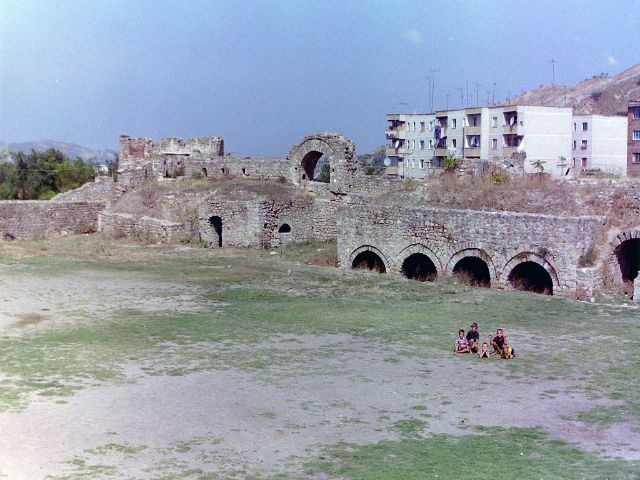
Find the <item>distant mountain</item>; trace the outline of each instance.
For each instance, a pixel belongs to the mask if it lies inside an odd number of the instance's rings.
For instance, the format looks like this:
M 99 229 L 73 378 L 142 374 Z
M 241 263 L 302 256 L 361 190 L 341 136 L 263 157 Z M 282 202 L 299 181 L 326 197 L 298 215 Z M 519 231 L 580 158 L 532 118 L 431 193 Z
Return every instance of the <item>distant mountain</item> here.
M 6 150 L 13 152 L 18 152 L 29 153 L 33 150 L 40 152 L 52 148 L 61 151 L 71 159 L 80 158 L 85 161 L 96 163 L 103 164 L 111 160 L 115 160 L 117 153 L 115 150 L 108 149 L 94 150 L 72 143 L 68 143 L 51 140 L 43 140 L 39 141 L 34 141 L 18 143 L 7 143 L 0 141 L 0 152 Z
M 640 64 L 629 68 L 617 75 L 611 77 L 607 74 L 601 74 L 582 81 L 571 87 L 559 86 L 540 86 L 514 98 L 508 99 L 506 104 L 573 107 L 575 113 L 582 114 L 596 114 L 611 115 L 626 114 L 628 101 L 640 99 Z

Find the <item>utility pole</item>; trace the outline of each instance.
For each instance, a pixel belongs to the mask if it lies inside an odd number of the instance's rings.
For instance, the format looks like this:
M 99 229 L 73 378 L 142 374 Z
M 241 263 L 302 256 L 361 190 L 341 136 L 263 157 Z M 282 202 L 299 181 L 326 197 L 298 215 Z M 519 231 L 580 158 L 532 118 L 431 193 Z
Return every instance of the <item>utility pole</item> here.
M 553 59 L 551 59 L 552 67 L 552 86 L 555 87 L 555 63 L 558 63 Z

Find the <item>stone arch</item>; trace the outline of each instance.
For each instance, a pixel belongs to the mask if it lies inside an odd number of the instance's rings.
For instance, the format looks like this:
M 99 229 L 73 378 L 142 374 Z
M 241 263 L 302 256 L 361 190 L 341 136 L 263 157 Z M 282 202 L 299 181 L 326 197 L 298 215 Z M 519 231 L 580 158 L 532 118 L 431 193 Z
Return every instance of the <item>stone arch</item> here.
M 287 157 L 293 183 L 297 185 L 303 185 L 311 181 L 319 174 L 319 169 L 316 169 L 317 162 L 322 156 L 326 156 L 330 169 L 330 182 L 327 187 L 332 191 L 351 188 L 359 167 L 355 152 L 355 146 L 350 140 L 338 133 L 320 133 L 307 136 L 299 143 L 293 146 Z
M 291 232 L 291 228 L 289 224 L 288 223 L 283 223 L 280 227 L 279 226 L 278 233 L 289 233 Z
M 505 265 L 501 272 L 500 279 L 501 284 L 506 287 L 511 285 L 510 276 L 514 270 L 518 265 L 526 263 L 530 264 L 531 263 L 539 265 L 548 275 L 551 282 L 552 288 L 556 288 L 560 286 L 559 280 L 555 268 L 543 257 L 533 252 L 521 252 L 510 259 Z
M 616 275 L 622 282 L 625 293 L 633 295 L 634 285 L 638 276 L 638 272 L 640 269 L 640 230 L 628 230 L 617 235 L 612 245 L 612 253 L 616 266 Z
M 440 273 L 444 271 L 443 264 L 438 255 L 432 250 L 428 247 L 422 244 L 411 244 L 400 251 L 397 257 L 397 264 L 399 265 L 399 269 L 401 269 L 404 262 L 408 257 L 412 255 L 417 253 L 425 255 L 434 265 L 436 267 L 436 271 Z
M 387 259 L 382 252 L 375 247 L 370 245 L 364 245 L 359 247 L 352 252 L 349 257 L 349 262 L 350 268 L 353 268 L 357 258 L 365 258 L 374 255 L 379 258 L 382 263 L 383 270 L 379 273 L 386 273 L 389 269 L 389 263 Z
M 470 247 L 471 248 L 465 248 L 452 255 L 447 264 L 447 271 L 451 274 L 455 274 L 456 266 L 460 267 L 461 263 L 465 261 L 465 259 L 474 258 L 478 259 L 486 265 L 488 276 L 488 287 L 492 283 L 496 282 L 498 275 L 495 265 L 492 259 L 484 250 Z M 477 267 L 482 268 L 480 262 L 470 262 L 468 266 L 472 269 L 476 266 L 472 263 L 477 263 Z M 487 283 L 483 281 L 477 282 L 480 278 L 476 279 L 476 283 Z

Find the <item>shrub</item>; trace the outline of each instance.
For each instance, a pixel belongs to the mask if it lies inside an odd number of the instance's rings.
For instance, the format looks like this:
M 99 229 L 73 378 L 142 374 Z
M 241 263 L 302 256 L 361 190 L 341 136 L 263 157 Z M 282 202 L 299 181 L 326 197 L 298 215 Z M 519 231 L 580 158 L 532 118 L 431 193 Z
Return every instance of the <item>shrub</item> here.
M 459 166 L 460 165 L 460 161 L 456 158 L 452 156 L 450 156 L 443 160 L 442 167 L 443 167 L 445 172 L 449 173 L 453 173 Z
M 501 185 L 505 184 L 509 180 L 509 176 L 507 173 L 499 172 L 493 172 L 491 175 L 491 180 L 494 185 Z
M 420 185 L 420 182 L 414 179 L 408 179 L 404 182 L 403 186 L 405 190 L 409 191 L 413 191 L 417 189 Z

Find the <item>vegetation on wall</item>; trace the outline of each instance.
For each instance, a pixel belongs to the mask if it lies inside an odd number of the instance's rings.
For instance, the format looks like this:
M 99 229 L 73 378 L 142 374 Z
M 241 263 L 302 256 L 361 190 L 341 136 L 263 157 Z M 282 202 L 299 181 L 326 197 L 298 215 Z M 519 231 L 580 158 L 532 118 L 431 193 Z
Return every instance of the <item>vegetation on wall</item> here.
M 78 158 L 74 160 L 69 159 L 64 153 L 54 149 L 49 149 L 43 152 L 37 152 L 33 150 L 28 154 L 20 152 L 11 154 L 12 163 L 0 163 L 0 200 L 44 200 L 49 199 L 59 193 L 77 188 L 83 184 L 94 179 L 96 173 L 94 164 L 87 163 Z

